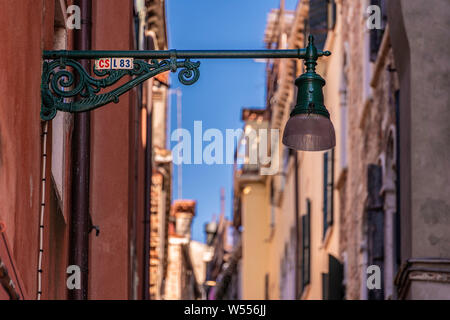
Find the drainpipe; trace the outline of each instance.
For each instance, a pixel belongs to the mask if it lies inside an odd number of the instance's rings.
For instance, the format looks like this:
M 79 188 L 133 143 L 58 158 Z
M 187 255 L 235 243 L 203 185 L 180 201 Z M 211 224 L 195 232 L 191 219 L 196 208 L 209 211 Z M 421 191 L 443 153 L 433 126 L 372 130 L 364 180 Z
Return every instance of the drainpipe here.
M 299 183 L 298 156 L 298 152 L 294 150 L 294 154 L 295 186 L 295 232 L 296 236 L 295 247 L 295 299 L 297 299 L 299 294 L 300 286 L 299 281 L 300 281 L 299 277 L 300 273 L 299 271 L 300 265 L 299 261 L 300 255 L 300 244 L 299 246 L 300 238 L 300 225 L 299 216 L 300 212 L 299 203 Z
M 152 173 L 152 100 L 153 80 L 149 80 L 147 86 L 147 119 L 145 158 L 145 196 L 144 237 L 143 254 L 144 258 L 143 265 L 144 268 L 143 273 L 143 300 L 150 300 L 150 296 L 149 292 L 150 286 L 149 280 L 150 266 L 149 260 L 150 260 L 150 226 L 151 195 Z
M 70 238 L 70 255 L 69 257 L 70 265 L 76 265 L 80 267 L 81 275 L 81 289 L 77 289 L 69 290 L 68 294 L 69 300 L 86 300 L 88 297 L 88 271 L 90 218 L 89 211 L 89 186 L 90 156 L 90 112 L 84 112 L 82 113 L 75 113 L 74 117 L 72 147 L 72 188 Z M 91 44 L 92 4 L 92 0 L 76 0 L 74 4 L 79 6 L 81 10 L 81 30 L 74 30 L 74 50 L 91 50 Z M 90 60 L 83 60 L 81 63 L 85 70 L 90 70 Z

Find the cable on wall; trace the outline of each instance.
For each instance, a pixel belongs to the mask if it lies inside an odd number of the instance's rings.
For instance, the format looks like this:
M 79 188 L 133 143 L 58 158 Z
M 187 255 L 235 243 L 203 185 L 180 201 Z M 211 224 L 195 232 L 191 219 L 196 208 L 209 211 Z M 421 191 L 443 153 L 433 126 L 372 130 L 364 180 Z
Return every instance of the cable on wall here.
M 44 237 L 44 217 L 45 209 L 46 171 L 47 144 L 48 124 L 48 120 L 44 124 L 42 135 L 42 154 L 41 158 L 42 160 L 41 183 L 41 201 L 40 206 L 39 229 L 39 249 L 38 258 L 37 281 L 37 300 L 40 300 L 42 295 L 42 275 L 43 271 L 42 269 Z

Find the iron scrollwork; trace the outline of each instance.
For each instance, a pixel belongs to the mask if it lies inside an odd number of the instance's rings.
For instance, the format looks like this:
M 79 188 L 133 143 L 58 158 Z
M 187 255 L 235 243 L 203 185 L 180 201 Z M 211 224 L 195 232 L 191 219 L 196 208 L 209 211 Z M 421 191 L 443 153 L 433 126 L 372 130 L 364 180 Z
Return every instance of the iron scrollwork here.
M 142 60 L 134 60 L 134 65 L 133 69 L 125 70 L 93 70 L 95 77 L 91 76 L 83 67 L 79 62 L 71 59 L 60 58 L 60 59 L 49 61 L 44 61 L 41 88 L 42 101 L 41 108 L 41 119 L 46 120 L 50 120 L 54 118 L 57 111 L 74 112 L 81 112 L 95 109 L 111 102 L 117 103 L 120 96 L 150 78 L 167 71 L 175 72 L 177 69 L 181 69 L 178 75 L 179 81 L 185 85 L 190 85 L 196 82 L 199 78 L 200 74 L 199 70 L 200 62 L 193 62 L 188 59 L 181 61 L 174 59 L 158 61 L 153 59 L 149 62 Z M 126 75 L 132 76 L 131 80 L 119 86 L 108 92 L 101 92 L 101 90 L 109 87 L 115 84 Z

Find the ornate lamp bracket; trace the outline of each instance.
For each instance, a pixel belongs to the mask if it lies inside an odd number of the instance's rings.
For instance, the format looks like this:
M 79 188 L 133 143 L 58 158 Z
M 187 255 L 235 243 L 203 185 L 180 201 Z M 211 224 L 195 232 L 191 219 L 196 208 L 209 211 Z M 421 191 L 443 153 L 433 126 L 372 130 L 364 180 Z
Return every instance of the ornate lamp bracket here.
M 144 60 L 134 60 L 134 65 L 133 69 L 112 70 L 92 70 L 96 77 L 91 76 L 76 60 L 60 57 L 59 59 L 48 61 L 44 61 L 41 88 L 41 94 L 42 100 L 40 116 L 42 120 L 50 120 L 54 118 L 58 110 L 72 113 L 92 110 L 112 102 L 117 103 L 120 96 L 150 78 L 167 71 L 175 72 L 179 69 L 181 69 L 177 77 L 182 84 L 190 85 L 196 82 L 199 78 L 200 74 L 199 70 L 200 62 L 193 62 L 188 59 L 182 60 L 173 59 L 160 61 L 153 59 L 148 62 Z M 100 91 L 102 89 L 107 89 L 115 84 L 126 75 L 133 76 L 131 80 L 107 92 Z
M 54 118 L 57 111 L 61 111 L 74 113 L 92 110 L 112 102 L 117 103 L 120 96 L 150 78 L 167 71 L 175 72 L 180 69 L 178 76 L 179 81 L 185 85 L 191 85 L 199 79 L 200 73 L 199 68 L 200 62 L 194 62 L 189 59 L 251 59 L 260 58 L 273 59 L 277 58 L 304 59 L 308 73 L 313 73 L 317 58 L 323 55 L 331 55 L 328 51 L 318 51 L 314 46 L 311 35 L 307 49 L 264 50 L 189 50 L 179 51 L 175 50 L 157 51 L 44 51 L 43 60 L 44 58 L 41 86 L 41 120 L 50 120 Z M 93 70 L 92 75 L 75 59 L 119 58 L 126 57 L 133 58 L 133 69 Z M 125 83 L 112 87 L 120 80 L 127 75 L 132 77 Z

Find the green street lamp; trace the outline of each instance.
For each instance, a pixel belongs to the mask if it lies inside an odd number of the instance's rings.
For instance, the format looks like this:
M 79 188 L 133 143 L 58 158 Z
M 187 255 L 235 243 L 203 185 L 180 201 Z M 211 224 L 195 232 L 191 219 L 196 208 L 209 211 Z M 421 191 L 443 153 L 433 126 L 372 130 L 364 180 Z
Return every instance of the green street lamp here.
M 325 150 L 335 146 L 335 138 L 334 129 L 328 112 L 324 106 L 322 88 L 325 84 L 324 79 L 314 72 L 318 57 L 331 55 L 329 51 L 318 51 L 314 45 L 313 37 L 309 36 L 308 46 L 304 49 L 266 50 L 182 50 L 146 51 L 44 51 L 43 56 L 44 60 L 41 87 L 41 120 L 52 120 L 58 111 L 75 113 L 89 111 L 113 102 L 117 103 L 121 95 L 154 76 L 167 71 L 175 72 L 179 69 L 178 79 L 182 84 L 191 85 L 199 79 L 200 74 L 199 70 L 200 62 L 194 62 L 189 59 L 215 59 L 296 58 L 305 60 L 306 73 L 302 74 L 294 83 L 298 88 L 298 95 L 297 104 L 293 111 L 284 131 L 283 142 L 286 146 L 298 150 L 312 151 Z M 96 77 L 91 76 L 76 59 L 106 59 L 107 63 L 101 64 L 112 68 L 94 68 L 93 72 Z M 131 80 L 106 92 L 105 91 L 127 75 L 132 76 Z
M 336 145 L 335 132 L 333 125 L 330 119 L 330 115 L 325 106 L 322 88 L 325 84 L 325 80 L 315 72 L 316 61 L 319 54 L 313 42 L 313 37 L 309 35 L 309 43 L 306 49 L 305 60 L 306 72 L 294 81 L 298 89 L 297 103 L 291 113 L 283 134 L 283 144 L 295 150 L 312 151 L 318 151 L 330 149 Z M 330 55 L 330 52 L 324 52 L 323 55 Z

